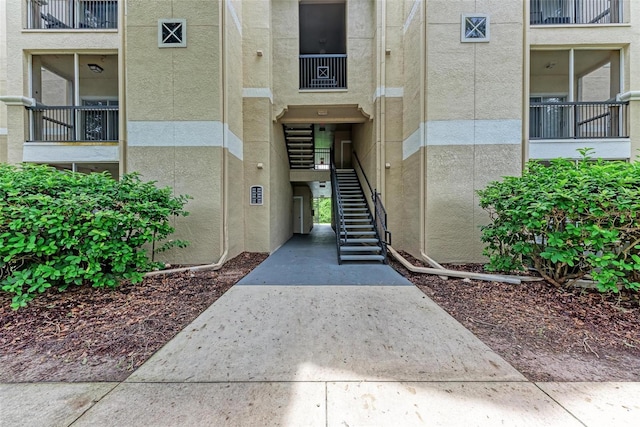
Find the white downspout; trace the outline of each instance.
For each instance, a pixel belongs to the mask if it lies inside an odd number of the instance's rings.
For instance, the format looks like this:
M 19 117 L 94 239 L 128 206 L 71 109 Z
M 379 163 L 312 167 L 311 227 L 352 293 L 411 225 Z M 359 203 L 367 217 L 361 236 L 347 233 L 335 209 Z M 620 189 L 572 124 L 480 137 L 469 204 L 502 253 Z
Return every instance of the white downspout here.
M 380 105 L 378 117 L 378 130 L 379 134 L 377 171 L 377 187 L 381 196 L 383 205 L 386 201 L 386 170 L 385 166 L 386 160 L 386 70 L 386 1 L 380 2 L 380 15 L 379 44 L 378 48 L 379 80 L 378 82 L 381 88 L 379 101 Z
M 426 171 L 427 154 L 426 133 L 427 110 L 426 95 L 426 73 L 428 62 L 428 56 L 426 39 L 427 35 L 427 6 L 426 2 L 422 2 L 422 10 L 421 17 L 422 21 L 421 28 L 421 50 L 423 57 L 422 65 L 420 71 L 420 117 L 419 121 L 420 129 L 420 148 L 422 152 L 420 155 L 420 175 L 419 179 L 420 203 L 419 207 L 420 217 L 420 255 L 427 263 L 436 269 L 444 269 L 444 267 L 427 255 L 426 240 L 426 200 L 427 196 Z M 449 278 L 444 275 L 439 276 L 444 280 Z
M 426 71 L 428 63 L 428 56 L 426 38 L 427 34 L 426 3 L 422 1 L 421 26 L 421 35 L 420 39 L 421 46 L 420 50 L 423 56 L 422 66 L 420 68 L 420 116 L 419 120 L 420 132 L 420 148 L 422 152 L 420 156 L 420 168 L 419 187 L 420 195 L 419 199 L 420 225 L 420 250 L 422 255 L 426 253 L 426 182 L 426 126 L 427 108 L 425 96 L 426 88 Z

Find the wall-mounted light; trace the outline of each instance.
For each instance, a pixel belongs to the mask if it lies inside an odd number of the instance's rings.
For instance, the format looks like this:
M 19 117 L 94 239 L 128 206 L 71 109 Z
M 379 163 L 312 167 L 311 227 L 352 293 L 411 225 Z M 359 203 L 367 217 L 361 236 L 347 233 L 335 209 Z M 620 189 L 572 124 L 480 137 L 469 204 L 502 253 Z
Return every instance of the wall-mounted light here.
M 262 162 L 258 162 L 260 163 L 257 163 L 257 169 L 263 169 L 264 166 Z
M 256 53 L 256 55 L 260 57 L 263 56 L 263 51 L 261 50 L 257 50 Z
M 91 63 L 93 64 L 88 64 L 89 69 L 93 72 L 96 73 L 101 73 L 103 72 L 103 68 L 97 64 Z
M 391 50 L 392 49 L 388 48 L 385 50 L 385 54 L 387 55 L 391 55 Z
M 386 169 L 390 169 L 391 168 L 391 164 L 387 162 L 386 164 L 385 162 L 385 167 Z

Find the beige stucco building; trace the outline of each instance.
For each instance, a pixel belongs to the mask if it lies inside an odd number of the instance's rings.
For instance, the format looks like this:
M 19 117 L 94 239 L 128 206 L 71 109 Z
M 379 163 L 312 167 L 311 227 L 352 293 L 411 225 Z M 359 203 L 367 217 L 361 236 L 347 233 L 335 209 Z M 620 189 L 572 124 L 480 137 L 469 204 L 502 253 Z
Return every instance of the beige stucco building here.
M 394 248 L 446 262 L 482 261 L 479 227 L 489 219 L 479 207 L 476 190 L 505 175 L 519 175 L 526 160 L 577 156 L 576 148 L 592 147 L 600 157 L 633 160 L 640 143 L 640 1 L 611 0 L 0 0 L 0 121 L 0 161 L 45 163 L 81 171 L 108 170 L 115 176 L 135 171 L 194 199 L 187 205 L 191 215 L 176 221 L 177 237 L 191 241 L 190 248 L 165 255 L 172 263 L 210 263 L 248 251 L 274 251 L 295 233 L 307 233 L 312 227 L 313 198 L 332 196 L 331 163 L 338 169 L 356 169 L 368 195 L 362 171 L 385 205 Z

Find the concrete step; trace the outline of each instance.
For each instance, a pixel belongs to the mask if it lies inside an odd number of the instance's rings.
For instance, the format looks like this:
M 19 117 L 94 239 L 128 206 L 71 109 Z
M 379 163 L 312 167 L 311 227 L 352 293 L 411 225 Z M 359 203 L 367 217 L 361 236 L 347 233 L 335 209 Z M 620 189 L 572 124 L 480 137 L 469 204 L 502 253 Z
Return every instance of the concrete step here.
M 341 252 L 373 252 L 378 253 L 382 251 L 382 248 L 379 246 L 341 246 L 340 249 Z
M 375 238 L 349 238 L 345 240 L 345 243 L 350 245 L 353 244 L 370 244 L 368 243 L 378 244 L 379 240 Z
M 313 142 L 313 138 L 310 136 L 288 136 L 287 135 L 286 140 L 288 143 L 297 142 Z
M 381 255 L 366 255 L 362 254 L 356 255 L 345 255 L 341 254 L 339 258 L 343 261 L 376 261 L 383 262 L 385 258 Z
M 341 232 L 341 237 L 346 236 L 344 235 L 353 236 L 375 236 L 377 232 L 373 231 L 368 231 L 352 230 L 348 230 L 348 233 Z
M 286 128 L 285 133 L 287 136 L 294 135 L 310 135 L 312 134 L 312 130 L 310 129 L 287 129 Z

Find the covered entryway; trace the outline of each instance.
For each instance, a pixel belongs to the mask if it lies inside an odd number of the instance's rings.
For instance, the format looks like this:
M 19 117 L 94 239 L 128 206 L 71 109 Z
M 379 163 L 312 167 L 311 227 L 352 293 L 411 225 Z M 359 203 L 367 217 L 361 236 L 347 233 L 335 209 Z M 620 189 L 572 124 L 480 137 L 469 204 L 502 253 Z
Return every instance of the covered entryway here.
M 355 151 L 359 141 L 371 163 L 371 151 L 366 149 L 371 143 L 371 122 L 359 107 L 348 106 L 290 106 L 280 116 L 289 161 L 290 175 L 294 196 L 292 202 L 293 233 L 305 235 L 314 232 L 319 199 L 330 200 L 330 220 L 334 234 L 338 263 L 345 261 L 370 262 L 386 262 L 386 245 L 390 243 L 390 234 L 386 227 L 386 214 L 378 193 L 372 188 L 364 167 Z

